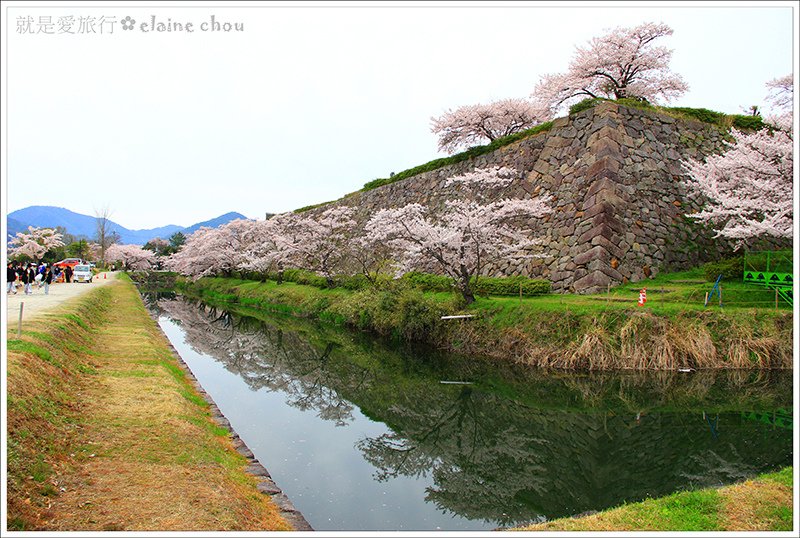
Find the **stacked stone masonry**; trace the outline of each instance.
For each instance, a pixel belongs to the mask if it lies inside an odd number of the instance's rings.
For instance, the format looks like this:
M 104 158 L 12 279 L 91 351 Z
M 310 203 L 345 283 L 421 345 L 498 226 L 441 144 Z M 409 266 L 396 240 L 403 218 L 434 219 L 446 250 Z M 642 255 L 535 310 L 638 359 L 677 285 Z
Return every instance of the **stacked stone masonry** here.
M 568 117 L 556 119 L 551 130 L 521 140 L 490 153 L 368 191 L 355 193 L 333 203 L 356 207 L 361 224 L 379 209 L 417 202 L 442 211 L 446 200 L 475 197 L 468 187 L 444 185 L 449 177 L 477 168 L 508 166 L 517 169 L 521 176 L 511 186 L 480 194 L 484 200 L 551 195 L 552 213 L 529 224 L 541 243 L 534 252 L 541 256 L 519 261 L 507 260 L 485 268 L 485 276 L 524 276 L 549 279 L 555 292 L 595 293 L 625 281 L 640 281 L 666 269 L 681 269 L 714 259 L 733 250 L 730 243 L 713 237 L 713 232 L 685 216 L 700 209 L 701 202 L 686 189 L 681 160 L 722 152 L 725 133 L 715 126 L 693 121 L 678 120 L 663 114 L 621 106 L 608 102 Z M 320 212 L 332 206 L 326 205 L 313 211 Z

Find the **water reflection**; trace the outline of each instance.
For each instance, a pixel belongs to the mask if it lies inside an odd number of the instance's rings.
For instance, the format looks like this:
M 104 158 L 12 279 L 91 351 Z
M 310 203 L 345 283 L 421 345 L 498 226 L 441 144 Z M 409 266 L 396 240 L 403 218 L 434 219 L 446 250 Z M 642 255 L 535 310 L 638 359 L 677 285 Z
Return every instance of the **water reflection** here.
M 182 298 L 157 300 L 158 311 L 181 324 L 187 343 L 196 351 L 215 358 L 252 388 L 284 393 L 286 404 L 344 428 L 354 423 L 358 412 L 387 425 L 379 434 L 365 435 L 354 445 L 377 482 L 390 482 L 401 477 L 427 480 L 420 502 L 431 503 L 438 509 L 473 520 L 504 526 L 580 513 L 691 487 L 724 484 L 791 463 L 791 372 L 707 372 L 692 374 L 553 374 L 510 366 L 500 366 L 469 358 L 388 347 L 350 333 L 305 324 L 292 319 L 259 319 L 237 315 Z M 441 381 L 467 381 L 471 384 L 449 384 Z

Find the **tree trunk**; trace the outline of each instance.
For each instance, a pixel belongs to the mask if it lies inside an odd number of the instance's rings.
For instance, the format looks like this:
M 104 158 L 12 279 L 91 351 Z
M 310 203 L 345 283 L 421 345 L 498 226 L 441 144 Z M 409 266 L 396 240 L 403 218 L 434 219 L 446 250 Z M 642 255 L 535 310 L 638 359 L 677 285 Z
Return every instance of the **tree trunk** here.
M 474 294 L 471 289 L 469 275 L 462 271 L 462 276 L 459 281 L 458 288 L 461 293 L 466 305 L 472 304 L 475 300 Z

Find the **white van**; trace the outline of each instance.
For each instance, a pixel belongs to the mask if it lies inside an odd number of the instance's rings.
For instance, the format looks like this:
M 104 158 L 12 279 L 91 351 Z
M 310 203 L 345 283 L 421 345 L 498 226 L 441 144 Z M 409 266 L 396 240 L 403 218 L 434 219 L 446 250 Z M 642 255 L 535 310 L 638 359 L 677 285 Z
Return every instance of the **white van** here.
M 89 265 L 76 265 L 73 269 L 73 278 L 72 276 L 74 282 L 85 282 L 90 283 L 92 282 L 93 274 Z

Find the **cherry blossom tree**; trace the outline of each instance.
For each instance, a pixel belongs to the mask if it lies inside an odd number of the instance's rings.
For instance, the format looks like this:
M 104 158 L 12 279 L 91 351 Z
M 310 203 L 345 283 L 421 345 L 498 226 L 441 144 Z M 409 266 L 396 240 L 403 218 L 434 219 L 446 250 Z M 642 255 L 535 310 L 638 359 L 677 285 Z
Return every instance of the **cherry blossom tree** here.
M 562 107 L 587 97 L 593 98 L 602 97 L 618 99 L 627 97 L 643 99 L 655 103 L 661 100 L 668 102 L 688 91 L 688 86 L 679 75 L 670 72 L 669 67 L 672 51 L 664 47 L 654 45 L 656 40 L 674 33 L 668 25 L 661 23 L 645 23 L 632 28 L 615 28 L 605 35 L 591 39 L 586 47 L 578 47 L 566 73 L 544 75 L 536 87 L 533 96 L 539 105 L 555 112 Z
M 470 280 L 481 272 L 487 263 L 516 258 L 528 258 L 533 256 L 531 249 L 539 242 L 523 232 L 524 224 L 532 218 L 538 218 L 551 211 L 547 204 L 549 196 L 535 199 L 506 199 L 491 203 L 482 203 L 460 199 L 447 201 L 443 212 L 435 214 L 429 209 L 416 202 L 397 209 L 383 209 L 378 211 L 365 226 L 369 238 L 374 242 L 390 244 L 399 254 L 399 267 L 401 271 L 424 270 L 436 265 L 441 272 L 455 280 L 457 288 L 468 305 L 474 301 Z M 475 196 L 480 199 L 484 190 L 507 185 L 518 175 L 512 168 L 495 168 L 491 169 L 477 169 L 470 173 L 451 178 L 447 184 L 460 184 L 476 189 Z
M 356 222 L 352 218 L 355 211 L 353 207 L 342 206 L 329 209 L 317 217 L 293 213 L 284 214 L 280 222 L 280 232 L 273 239 L 279 258 L 296 267 L 315 272 L 326 278 L 329 286 L 334 286 L 334 276 L 345 266 L 350 254 L 349 244 L 354 235 Z
M 791 110 L 793 103 L 793 73 L 771 80 L 766 84 L 769 89 L 769 93 L 767 99 L 774 106 L 780 110 L 784 111 Z
M 273 216 L 263 221 L 255 222 L 246 234 L 245 240 L 249 246 L 246 256 L 246 261 L 242 264 L 243 269 L 264 274 L 272 272 L 276 272 L 278 276 L 277 283 L 281 284 L 283 280 L 283 273 L 285 269 L 291 262 L 293 251 L 289 246 L 293 243 L 290 239 L 279 240 L 280 236 L 290 229 L 290 223 L 294 221 L 295 213 L 285 213 Z
M 221 274 L 225 276 L 231 276 L 234 271 L 241 269 L 247 261 L 247 254 L 249 243 L 250 233 L 255 221 L 243 219 L 237 219 L 216 228 L 202 227 L 188 237 L 180 251 L 170 256 L 164 265 L 169 269 L 194 278 Z
M 505 99 L 487 104 L 466 105 L 446 112 L 438 118 L 431 118 L 432 124 L 431 132 L 439 136 L 439 150 L 452 154 L 460 148 L 465 148 L 524 130 L 550 119 L 550 110 L 537 107 L 528 99 Z
M 723 154 L 709 156 L 704 161 L 690 160 L 683 163 L 688 175 L 687 182 L 691 188 L 709 200 L 703 210 L 688 216 L 715 227 L 718 236 L 737 240 L 736 248 L 742 246 L 748 239 L 769 236 L 777 238 L 791 238 L 793 225 L 793 162 L 792 97 L 791 75 L 768 82 L 767 86 L 777 90 L 770 99 L 783 110 L 776 116 L 766 118 L 767 127 L 758 131 L 745 133 L 735 129 L 731 131 L 734 140 Z
M 29 226 L 27 233 L 23 232 L 18 232 L 11 242 L 8 252 L 9 257 L 20 257 L 25 256 L 33 260 L 39 260 L 51 249 L 64 246 L 62 234 L 51 228 L 40 228 Z
M 128 270 L 145 270 L 150 268 L 156 263 L 156 253 L 137 245 L 115 243 L 106 248 L 104 253 L 105 257 L 104 261 L 107 263 L 121 263 L 124 268 Z
M 157 237 L 147 242 L 143 247 L 144 249 L 149 250 L 153 252 L 158 256 L 164 256 L 170 254 L 170 244 L 167 240 Z

